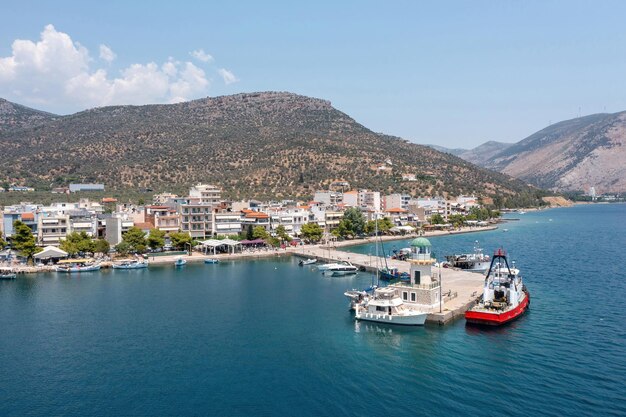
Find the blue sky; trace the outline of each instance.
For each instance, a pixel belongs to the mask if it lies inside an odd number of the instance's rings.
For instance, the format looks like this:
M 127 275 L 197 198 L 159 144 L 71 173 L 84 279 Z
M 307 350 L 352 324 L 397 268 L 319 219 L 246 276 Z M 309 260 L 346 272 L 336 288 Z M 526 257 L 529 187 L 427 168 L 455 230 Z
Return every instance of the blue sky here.
M 400 136 L 419 143 L 430 143 L 453 147 L 473 147 L 487 140 L 518 141 L 553 122 L 591 113 L 626 111 L 626 1 L 578 1 L 356 2 L 206 2 L 152 2 L 22 1 L 3 5 L 0 29 L 0 97 L 63 115 L 97 105 L 164 102 L 236 93 L 269 90 L 288 91 L 331 100 L 333 105 L 373 130 Z

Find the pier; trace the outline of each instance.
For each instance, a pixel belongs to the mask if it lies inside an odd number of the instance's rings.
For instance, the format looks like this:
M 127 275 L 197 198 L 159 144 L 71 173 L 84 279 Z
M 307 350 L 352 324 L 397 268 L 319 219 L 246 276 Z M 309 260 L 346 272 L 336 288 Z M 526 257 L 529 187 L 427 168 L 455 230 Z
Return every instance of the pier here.
M 432 310 L 425 322 L 429 324 L 445 325 L 463 316 L 465 312 L 481 295 L 484 282 L 484 275 L 480 273 L 470 272 L 452 268 L 433 268 L 433 274 L 438 276 L 441 274 L 443 301 L 441 312 L 438 307 Z M 329 246 L 304 246 L 290 251 L 296 256 L 304 258 L 314 258 L 323 263 L 347 261 L 363 270 L 375 273 L 377 266 L 385 265 L 385 259 L 379 256 L 378 261 L 375 256 L 341 251 Z M 389 268 L 397 268 L 401 272 L 409 272 L 410 268 L 409 262 L 386 258 L 386 263 Z

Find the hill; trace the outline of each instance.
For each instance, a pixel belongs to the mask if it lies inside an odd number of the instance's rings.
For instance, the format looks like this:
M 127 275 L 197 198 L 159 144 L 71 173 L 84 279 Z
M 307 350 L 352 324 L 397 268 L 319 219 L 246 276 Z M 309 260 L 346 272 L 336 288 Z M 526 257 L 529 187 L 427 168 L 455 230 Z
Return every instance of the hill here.
M 4 99 L 0 98 L 0 133 L 7 132 L 11 130 L 36 126 L 59 117 L 53 114 L 33 109 L 14 103 L 8 101 Z
M 550 126 L 503 150 L 485 162 L 484 166 L 506 173 L 543 188 L 566 191 L 586 190 L 593 185 L 598 192 L 626 192 L 626 112 L 611 114 L 597 114 L 561 122 Z
M 0 132 L 0 143 L 5 155 L 0 162 L 0 181 L 23 183 L 44 189 L 77 181 L 106 183 L 108 190 L 135 189 L 149 187 L 156 190 L 181 190 L 198 181 L 220 184 L 230 198 L 310 197 L 316 189 L 326 188 L 335 180 L 348 181 L 352 187 L 362 187 L 388 192 L 408 192 L 415 195 L 471 193 L 508 200 L 510 205 L 536 203 L 541 193 L 508 176 L 477 167 L 456 157 L 391 136 L 374 133 L 332 106 L 330 102 L 289 93 L 265 92 L 210 98 L 169 105 L 117 106 L 92 109 L 7 132 Z M 418 181 L 402 181 L 403 173 L 414 173 Z

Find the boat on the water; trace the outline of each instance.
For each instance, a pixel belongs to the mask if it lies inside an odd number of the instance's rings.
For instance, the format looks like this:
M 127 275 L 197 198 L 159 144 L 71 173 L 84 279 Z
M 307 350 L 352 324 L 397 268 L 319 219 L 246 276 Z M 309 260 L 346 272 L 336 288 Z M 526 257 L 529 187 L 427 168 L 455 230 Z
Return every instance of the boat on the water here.
M 337 264 L 326 269 L 323 273 L 333 276 L 342 276 L 355 274 L 358 272 L 358 268 L 350 263 L 346 262 L 343 264 Z
M 428 312 L 413 308 L 406 305 L 398 294 L 395 288 L 388 287 L 377 288 L 372 296 L 365 298 L 362 302 L 354 304 L 355 318 L 358 320 L 401 325 L 424 325 Z
M 484 325 L 496 326 L 511 322 L 519 317 L 528 309 L 530 302 L 530 295 L 522 280 L 519 270 L 509 266 L 505 250 L 498 249 L 494 255 L 485 279 L 483 294 L 479 302 L 465 313 L 465 317 L 468 323 Z
M 117 262 L 113 263 L 112 268 L 115 269 L 127 270 L 136 269 L 143 269 L 148 267 L 148 262 L 145 260 L 136 260 L 124 260 Z
M 330 263 L 318 265 L 317 268 L 319 271 L 324 272 L 331 268 L 338 266 L 341 266 L 346 264 L 346 262 L 337 262 L 335 263 Z
M 298 265 L 300 266 L 304 266 L 313 264 L 317 262 L 317 259 L 313 258 L 310 259 L 302 260 L 299 261 Z
M 208 258 L 210 259 L 205 259 L 204 262 L 206 264 L 215 264 L 219 263 L 219 260 L 214 258 Z
M 399 272 L 398 268 L 392 267 L 385 267 L 380 269 L 379 270 L 379 279 L 386 281 L 410 281 L 410 274 L 407 272 Z
M 186 260 L 181 257 L 179 257 L 175 260 L 174 264 L 177 268 L 178 267 L 185 265 L 187 262 Z
M 56 272 L 67 273 L 79 273 L 97 271 L 101 269 L 101 265 L 90 260 L 70 260 L 66 261 L 60 261 L 56 268 Z
M 447 265 L 453 267 L 474 272 L 480 272 L 485 271 L 489 268 L 491 259 L 489 255 L 484 254 L 482 249 L 480 247 L 478 241 L 475 241 L 476 244 L 474 248 L 474 252 L 470 254 L 452 255 L 446 256 Z
M 16 279 L 17 275 L 17 274 L 12 268 L 8 267 L 0 267 L 0 280 L 9 280 Z

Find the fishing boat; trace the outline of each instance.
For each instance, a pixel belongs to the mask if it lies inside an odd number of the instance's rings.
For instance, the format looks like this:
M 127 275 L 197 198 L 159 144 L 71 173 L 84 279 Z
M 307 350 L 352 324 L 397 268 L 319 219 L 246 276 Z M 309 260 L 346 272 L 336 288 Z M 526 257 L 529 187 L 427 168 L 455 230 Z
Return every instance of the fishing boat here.
M 12 268 L 8 267 L 0 267 L 0 280 L 9 280 L 16 279 L 17 275 L 17 274 Z
M 489 267 L 491 259 L 489 255 L 484 254 L 482 249 L 480 247 L 478 241 L 475 241 L 474 252 L 470 254 L 452 255 L 446 256 L 447 266 L 454 267 L 473 272 L 481 272 L 486 271 Z
M 358 272 L 358 268 L 350 263 L 346 262 L 343 264 L 337 264 L 326 269 L 324 273 L 334 276 L 342 276 L 355 274 Z
M 206 264 L 216 264 L 220 261 L 218 259 L 210 258 L 209 259 L 205 259 L 204 262 Z
M 310 259 L 302 260 L 299 261 L 298 265 L 300 266 L 304 266 L 313 264 L 317 262 L 317 259 L 313 258 Z
M 504 250 L 500 249 L 495 252 L 485 279 L 483 294 L 479 302 L 465 313 L 466 322 L 473 324 L 496 326 L 511 322 L 519 317 L 528 309 L 530 302 L 530 295 L 522 280 L 519 270 L 510 267 Z
M 86 260 L 68 260 L 60 261 L 56 268 L 56 272 L 65 273 L 77 273 L 90 272 L 97 271 L 101 269 L 101 265 L 92 261 L 93 260 L 84 259 Z
M 398 294 L 395 288 L 389 287 L 385 287 L 376 289 L 371 297 L 365 298 L 362 302 L 354 304 L 355 318 L 358 320 L 400 325 L 409 325 L 416 326 L 424 324 L 429 313 L 419 309 L 415 309 L 406 305 Z
M 392 267 L 384 267 L 379 270 L 379 279 L 386 281 L 410 281 L 410 276 L 408 272 L 399 272 L 398 268 Z
M 144 260 L 125 260 L 114 263 L 113 262 L 112 268 L 115 269 L 127 270 L 136 269 L 143 269 L 148 267 L 148 262 Z
M 175 259 L 174 266 L 179 267 L 184 265 L 188 262 L 186 260 L 181 257 L 178 257 Z

